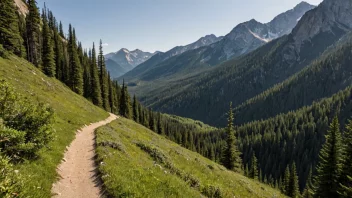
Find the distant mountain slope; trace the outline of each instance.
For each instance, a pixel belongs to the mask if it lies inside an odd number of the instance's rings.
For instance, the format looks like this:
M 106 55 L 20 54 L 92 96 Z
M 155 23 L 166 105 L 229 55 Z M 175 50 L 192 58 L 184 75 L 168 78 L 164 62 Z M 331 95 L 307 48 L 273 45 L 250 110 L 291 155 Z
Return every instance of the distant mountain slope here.
M 305 2 L 302 2 L 293 9 L 279 15 L 270 22 L 265 24 L 259 22 L 254 19 L 237 25 L 233 30 L 222 39 L 220 41 L 203 48 L 201 48 L 181 54 L 179 57 L 168 60 L 169 56 L 164 57 L 156 56 L 121 77 L 128 81 L 132 81 L 136 82 L 141 81 L 152 81 L 152 80 L 165 78 L 166 80 L 194 72 L 198 72 L 204 68 L 206 69 L 219 63 L 248 53 L 267 43 L 272 40 L 284 35 L 290 33 L 304 13 L 315 7 Z
M 106 61 L 106 65 L 108 69 L 111 73 L 112 78 L 116 78 L 124 74 L 132 69 L 138 65 L 144 62 L 159 52 L 152 53 L 148 52 L 144 52 L 138 49 L 134 50 L 135 51 L 130 51 L 124 48 L 114 53 L 110 53 L 106 55 L 105 56 Z
M 112 78 L 115 78 L 124 74 L 130 70 L 130 68 L 123 67 L 114 61 L 115 60 L 110 59 L 106 59 L 105 62 L 107 70 L 109 71 Z
M 126 196 L 131 197 L 261 197 L 265 198 L 278 197 L 285 197 L 279 191 L 257 181 L 246 177 L 240 174 L 227 170 L 222 166 L 210 160 L 205 158 L 199 154 L 186 149 L 171 141 L 130 120 L 121 118 L 108 125 L 100 128 L 96 131 L 97 137 L 96 141 L 99 169 L 102 174 L 105 189 L 110 197 L 122 197 Z
M 219 41 L 224 38 L 222 37 L 216 37 L 215 35 L 211 34 L 212 35 L 208 35 L 201 38 L 195 42 L 185 46 L 178 46 L 164 53 L 162 52 L 157 54 L 151 58 L 147 61 L 135 68 L 119 79 L 123 78 L 128 81 L 132 78 L 135 78 L 142 75 L 150 70 L 155 66 L 164 61 L 166 61 L 170 58 L 174 57 L 183 53 L 193 50 L 206 46 L 210 45 Z
M 352 84 L 352 33 L 350 33 L 342 38 L 337 44 L 332 46 L 324 55 L 314 62 L 308 67 L 285 81 L 248 100 L 236 109 L 236 123 L 242 123 L 269 118 L 281 113 L 285 113 L 289 111 L 295 110 L 304 106 L 311 105 L 315 101 L 322 98 L 330 96 L 339 91 L 344 89 Z
M 319 56 L 331 45 L 352 29 L 352 2 L 343 0 L 326 0 L 316 8 L 306 13 L 299 22 L 290 35 L 284 36 L 269 43 L 249 54 L 233 60 L 228 61 L 210 71 L 176 82 L 169 83 L 167 88 L 160 87 L 154 90 L 146 89 L 149 94 L 143 93 L 139 93 L 145 104 L 149 105 L 154 109 L 182 116 L 185 116 L 203 121 L 209 124 L 218 125 L 224 124 L 225 118 L 222 113 L 226 111 L 228 105 L 231 101 L 236 105 L 238 105 L 270 88 L 276 84 L 282 82 L 308 65 Z

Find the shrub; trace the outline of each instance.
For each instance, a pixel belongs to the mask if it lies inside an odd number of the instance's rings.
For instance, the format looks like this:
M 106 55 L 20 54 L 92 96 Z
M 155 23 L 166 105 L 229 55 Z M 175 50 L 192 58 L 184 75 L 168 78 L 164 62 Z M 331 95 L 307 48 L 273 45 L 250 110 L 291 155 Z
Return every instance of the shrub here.
M 212 185 L 208 185 L 203 187 L 202 186 L 201 193 L 210 198 L 220 198 L 224 197 L 222 191 L 221 193 L 221 189 L 218 187 L 216 187 Z
M 151 146 L 145 144 L 141 142 L 138 142 L 137 145 L 139 147 L 144 151 L 148 153 L 154 160 L 160 163 L 165 164 L 167 161 L 167 157 L 159 150 L 158 149 Z
M 34 157 L 36 152 L 48 144 L 53 138 L 53 130 L 52 125 L 54 113 L 51 108 L 43 104 L 31 104 L 19 95 L 15 93 L 11 86 L 4 81 L 0 81 L 0 148 L 5 155 L 10 156 L 14 159 L 26 158 L 30 158 Z
M 8 54 L 9 55 L 7 51 L 5 50 L 1 44 L 0 45 L 0 57 L 7 58 L 8 58 Z
M 0 197 L 8 198 L 19 197 L 20 190 L 22 189 L 23 185 L 23 181 L 19 174 L 14 170 L 12 164 L 9 163 L 9 159 L 0 155 Z

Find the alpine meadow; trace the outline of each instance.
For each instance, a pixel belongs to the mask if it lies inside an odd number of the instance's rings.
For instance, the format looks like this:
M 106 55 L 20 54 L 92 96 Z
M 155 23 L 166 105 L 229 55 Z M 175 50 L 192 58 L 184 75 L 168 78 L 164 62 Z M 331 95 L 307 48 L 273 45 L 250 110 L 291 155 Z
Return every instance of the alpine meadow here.
M 263 1 L 251 0 L 244 2 L 237 0 L 202 1 L 176 0 L 163 1 L 81 0 L 70 1 L 24 0 L 0 0 L 0 198 L 101 198 L 140 197 L 161 198 L 165 197 L 254 198 L 352 198 L 352 0 Z

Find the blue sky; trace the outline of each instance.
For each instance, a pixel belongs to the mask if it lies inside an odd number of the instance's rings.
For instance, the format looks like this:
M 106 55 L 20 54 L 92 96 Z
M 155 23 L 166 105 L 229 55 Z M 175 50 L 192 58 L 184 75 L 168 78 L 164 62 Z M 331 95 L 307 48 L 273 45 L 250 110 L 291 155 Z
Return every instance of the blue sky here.
M 90 47 L 93 41 L 98 43 L 101 38 L 105 44 L 103 52 L 107 53 L 116 51 L 123 47 L 132 50 L 137 48 L 146 51 L 154 52 L 155 50 L 166 51 L 178 45 L 185 45 L 195 41 L 201 37 L 208 34 L 214 34 L 218 36 L 222 36 L 228 33 L 238 24 L 253 18 L 261 22 L 268 22 L 274 17 L 280 13 L 290 9 L 296 5 L 302 0 L 189 0 L 36 0 L 41 8 L 45 1 L 47 6 L 51 9 L 58 20 L 62 21 L 66 30 L 69 22 L 75 27 L 78 38 L 86 48 Z M 322 0 L 307 0 L 307 2 L 317 6 Z

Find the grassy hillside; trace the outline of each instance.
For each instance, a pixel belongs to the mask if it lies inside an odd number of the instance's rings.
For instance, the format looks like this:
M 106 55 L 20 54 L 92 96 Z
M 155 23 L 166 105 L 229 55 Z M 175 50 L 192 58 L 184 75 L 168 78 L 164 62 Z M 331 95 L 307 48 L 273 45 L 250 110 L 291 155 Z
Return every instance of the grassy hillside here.
M 56 168 L 63 156 L 65 148 L 73 139 L 75 135 L 75 131 L 84 125 L 104 119 L 109 116 L 106 112 L 94 105 L 82 97 L 76 94 L 56 79 L 47 77 L 36 68 L 23 59 L 13 56 L 8 59 L 0 58 L 0 78 L 4 79 L 14 87 L 15 91 L 19 93 L 31 103 L 42 102 L 49 104 L 55 110 L 55 121 L 54 126 L 56 138 L 47 148 L 40 151 L 38 158 L 32 161 L 28 161 L 17 165 L 17 169 L 27 178 L 26 188 L 22 190 L 26 192 L 32 197 L 50 197 L 50 192 L 52 184 L 56 179 Z
M 207 159 L 196 153 L 183 148 L 176 144 L 142 126 L 124 118 L 121 118 L 108 125 L 100 128 L 96 131 L 97 137 L 97 150 L 99 166 L 107 192 L 114 197 L 219 197 L 283 197 L 278 190 L 273 189 L 270 187 L 236 173 L 228 171 L 223 167 Z

